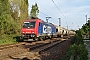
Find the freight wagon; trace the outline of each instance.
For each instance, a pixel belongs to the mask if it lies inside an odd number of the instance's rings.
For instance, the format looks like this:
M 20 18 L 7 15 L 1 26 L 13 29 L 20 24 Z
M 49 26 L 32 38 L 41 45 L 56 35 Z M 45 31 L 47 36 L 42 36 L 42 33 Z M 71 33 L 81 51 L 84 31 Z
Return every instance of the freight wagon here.
M 55 25 L 56 29 L 56 33 L 57 37 L 62 37 L 68 35 L 68 30 L 60 26 Z

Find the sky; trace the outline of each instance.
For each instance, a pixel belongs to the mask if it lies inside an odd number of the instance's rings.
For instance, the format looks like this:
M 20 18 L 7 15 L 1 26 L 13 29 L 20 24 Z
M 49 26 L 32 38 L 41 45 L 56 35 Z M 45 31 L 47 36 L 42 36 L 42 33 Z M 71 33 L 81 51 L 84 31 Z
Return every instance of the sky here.
M 52 18 L 48 19 L 49 22 L 55 24 L 55 25 L 59 25 L 59 18 L 61 18 L 61 27 L 62 27 L 66 28 L 70 30 L 71 29 L 76 30 L 82 27 L 84 23 L 85 25 L 86 21 L 86 17 L 85 17 L 87 14 L 87 18 L 90 18 L 90 0 L 28 0 L 29 4 L 28 12 L 30 15 L 31 7 L 31 6 L 35 4 L 36 2 L 38 4 L 39 12 L 38 17 L 43 20 L 46 21 L 46 17 L 50 17 Z

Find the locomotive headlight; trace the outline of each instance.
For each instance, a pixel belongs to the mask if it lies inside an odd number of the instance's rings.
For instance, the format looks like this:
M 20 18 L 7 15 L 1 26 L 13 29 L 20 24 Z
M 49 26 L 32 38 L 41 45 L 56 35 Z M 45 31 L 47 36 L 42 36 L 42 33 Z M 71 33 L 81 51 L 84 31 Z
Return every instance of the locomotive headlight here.
M 23 33 L 24 33 L 24 32 L 23 31 Z
M 34 33 L 33 31 L 32 33 Z

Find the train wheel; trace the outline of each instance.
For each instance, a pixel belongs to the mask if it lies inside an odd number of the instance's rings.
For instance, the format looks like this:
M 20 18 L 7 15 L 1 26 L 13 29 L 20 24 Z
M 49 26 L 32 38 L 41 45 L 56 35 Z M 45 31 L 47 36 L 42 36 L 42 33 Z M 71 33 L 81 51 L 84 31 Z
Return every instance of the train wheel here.
M 44 40 L 47 38 L 44 36 L 43 39 Z
M 61 39 L 63 36 L 64 35 L 61 35 Z
M 52 37 L 53 36 L 48 37 L 51 39 Z
M 39 37 L 37 37 L 32 38 L 36 41 L 40 40 L 37 38 Z
M 43 37 L 39 37 L 39 40 L 42 41 L 43 41 Z

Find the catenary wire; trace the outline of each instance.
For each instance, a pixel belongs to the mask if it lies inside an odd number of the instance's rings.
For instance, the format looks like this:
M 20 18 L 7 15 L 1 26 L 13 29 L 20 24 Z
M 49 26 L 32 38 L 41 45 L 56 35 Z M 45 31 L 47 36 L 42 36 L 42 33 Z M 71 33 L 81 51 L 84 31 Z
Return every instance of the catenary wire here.
M 53 3 L 62 15 L 68 20 L 64 14 L 62 12 L 59 7 L 55 4 L 54 0 L 52 0 Z

